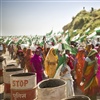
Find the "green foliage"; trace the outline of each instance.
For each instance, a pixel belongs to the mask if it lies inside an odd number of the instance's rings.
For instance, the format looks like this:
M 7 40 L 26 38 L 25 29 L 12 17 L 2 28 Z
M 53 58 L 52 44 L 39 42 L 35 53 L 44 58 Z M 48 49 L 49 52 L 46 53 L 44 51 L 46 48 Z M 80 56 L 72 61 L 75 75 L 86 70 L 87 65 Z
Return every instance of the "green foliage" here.
M 92 33 L 96 27 L 100 27 L 100 9 L 96 10 L 93 8 L 92 7 L 90 12 L 89 12 L 85 10 L 80 11 L 76 16 L 72 18 L 72 21 L 63 27 L 64 32 L 65 31 L 68 30 L 70 32 L 70 36 L 69 34 L 70 38 L 72 38 L 78 34 L 80 34 L 81 37 L 82 35 L 82 41 L 87 37 L 84 35 L 88 35 Z M 77 30 L 76 33 L 77 34 L 73 34 L 74 29 L 75 30 Z M 86 32 L 85 32 L 89 27 L 90 29 L 90 31 Z

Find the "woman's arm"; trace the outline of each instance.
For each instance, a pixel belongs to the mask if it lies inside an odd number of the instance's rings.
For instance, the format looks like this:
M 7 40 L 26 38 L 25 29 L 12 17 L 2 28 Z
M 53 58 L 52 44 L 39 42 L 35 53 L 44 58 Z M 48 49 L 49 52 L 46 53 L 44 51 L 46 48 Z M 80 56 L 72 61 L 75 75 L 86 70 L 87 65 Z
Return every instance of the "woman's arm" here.
M 85 79 L 84 75 L 87 68 L 88 62 L 86 60 L 85 62 L 82 75 L 82 81 L 84 81 L 84 77 Z

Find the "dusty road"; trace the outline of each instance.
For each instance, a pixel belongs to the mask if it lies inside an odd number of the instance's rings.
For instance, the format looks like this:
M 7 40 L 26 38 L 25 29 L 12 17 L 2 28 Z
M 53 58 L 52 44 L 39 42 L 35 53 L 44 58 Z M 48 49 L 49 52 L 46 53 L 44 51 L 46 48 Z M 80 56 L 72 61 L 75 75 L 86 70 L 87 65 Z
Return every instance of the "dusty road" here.
M 9 55 L 8 50 L 5 55 L 4 53 L 3 56 L 5 59 L 6 57 L 6 65 L 4 61 L 3 63 L 3 70 L 7 65 L 11 64 L 15 64 L 16 66 L 16 61 L 15 60 L 11 60 L 10 56 Z M 0 100 L 3 100 L 3 96 L 4 88 L 4 84 L 2 84 L 4 83 L 0 84 Z

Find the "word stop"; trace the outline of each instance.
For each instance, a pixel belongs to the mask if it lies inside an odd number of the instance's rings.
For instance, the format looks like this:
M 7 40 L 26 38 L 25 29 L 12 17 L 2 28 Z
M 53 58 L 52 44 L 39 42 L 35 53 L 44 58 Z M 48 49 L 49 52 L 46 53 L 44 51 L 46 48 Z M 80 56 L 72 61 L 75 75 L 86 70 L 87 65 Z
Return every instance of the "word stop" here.
M 28 80 L 13 80 L 12 82 L 12 86 L 15 87 L 15 86 L 18 87 L 24 87 L 28 84 Z

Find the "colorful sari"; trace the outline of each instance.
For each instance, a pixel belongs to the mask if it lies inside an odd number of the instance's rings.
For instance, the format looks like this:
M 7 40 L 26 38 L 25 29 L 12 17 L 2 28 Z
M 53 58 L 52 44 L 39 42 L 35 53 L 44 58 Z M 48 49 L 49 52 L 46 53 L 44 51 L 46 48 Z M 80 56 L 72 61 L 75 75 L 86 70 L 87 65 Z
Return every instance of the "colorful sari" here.
M 83 50 L 79 50 L 76 56 L 76 61 L 77 59 L 76 64 L 76 70 L 75 68 L 76 72 L 76 82 L 78 87 L 83 91 L 84 91 L 84 87 L 82 86 L 80 86 L 80 84 L 82 77 L 82 73 L 85 61 L 85 51 Z
M 96 100 L 92 98 L 96 97 L 98 86 L 98 84 L 95 71 L 96 63 L 97 63 L 96 59 L 92 61 L 90 61 L 92 60 L 87 57 L 86 60 L 88 62 L 88 66 L 87 67 L 84 75 L 85 79 L 84 88 L 84 93 L 90 97 L 91 99 L 92 100 Z
M 44 62 L 45 72 L 48 76 L 49 78 L 53 78 L 56 72 L 56 70 L 58 63 L 58 57 L 55 53 L 55 56 L 53 52 L 54 50 L 55 49 L 51 48 L 48 53 L 46 57 Z
M 37 83 L 38 83 L 43 80 L 43 70 L 42 59 L 40 55 L 38 55 L 35 53 L 31 59 L 32 68 L 32 72 L 36 72 L 37 76 Z
M 30 66 L 32 66 L 30 62 L 30 61 L 32 57 L 32 53 L 31 49 L 27 49 L 25 57 L 25 66 L 28 72 L 32 72 L 32 67 Z
M 98 80 L 98 87 L 99 91 L 98 91 L 100 94 L 100 53 L 98 53 L 96 57 L 98 58 L 98 62 L 96 63 L 98 63 L 97 72 L 96 76 Z

